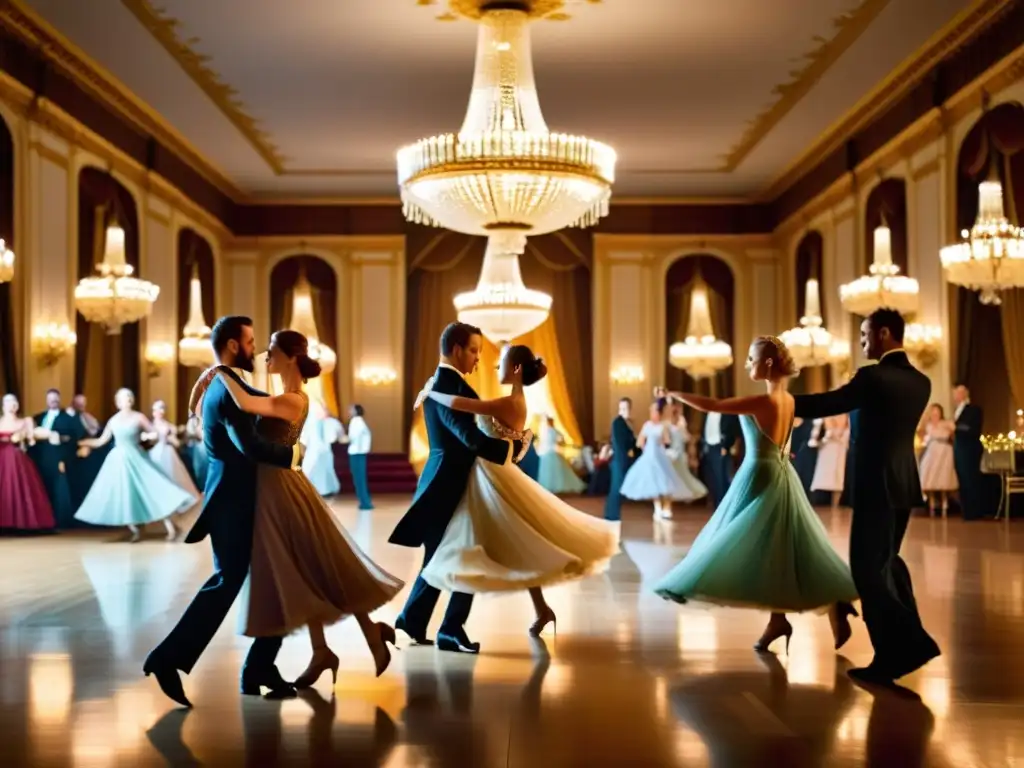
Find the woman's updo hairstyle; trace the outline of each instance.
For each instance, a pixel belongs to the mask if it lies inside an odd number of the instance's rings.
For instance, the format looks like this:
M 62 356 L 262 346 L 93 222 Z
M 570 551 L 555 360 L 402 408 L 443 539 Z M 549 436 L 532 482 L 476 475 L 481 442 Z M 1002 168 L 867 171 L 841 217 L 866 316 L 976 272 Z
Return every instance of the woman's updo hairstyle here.
M 756 339 L 765 354 L 767 360 L 771 361 L 771 371 L 778 376 L 789 377 L 796 376 L 799 370 L 789 349 L 782 340 L 774 336 L 760 336 Z
M 667 397 L 658 397 L 654 403 L 659 414 L 663 414 L 669 405 L 669 401 Z
M 302 334 L 293 330 L 282 330 L 274 333 L 271 338 L 271 344 L 278 347 L 287 357 L 295 359 L 300 373 L 304 381 L 318 377 L 322 370 L 320 363 L 308 355 L 308 339 Z
M 536 357 L 530 348 L 525 345 L 509 345 L 506 354 L 507 360 L 513 365 L 521 368 L 522 372 L 523 386 L 530 386 L 543 379 L 547 373 L 547 368 L 542 358 Z

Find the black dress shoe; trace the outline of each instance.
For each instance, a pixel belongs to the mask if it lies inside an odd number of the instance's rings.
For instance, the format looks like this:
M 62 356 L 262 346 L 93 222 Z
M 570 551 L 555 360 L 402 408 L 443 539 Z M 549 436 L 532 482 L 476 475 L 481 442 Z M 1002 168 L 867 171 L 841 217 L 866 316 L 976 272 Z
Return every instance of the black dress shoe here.
M 439 632 L 437 636 L 437 646 L 439 650 L 461 652 L 473 654 L 478 654 L 480 650 L 480 644 L 469 639 L 464 630 L 460 630 L 456 633 L 448 634 L 450 633 Z
M 276 667 L 272 665 L 268 668 L 259 669 L 245 668 L 242 673 L 240 690 L 243 695 L 256 696 L 262 695 L 264 688 L 270 689 L 264 697 L 271 700 L 278 700 L 294 698 L 298 695 L 293 684 L 289 683 L 283 679 Z
M 417 635 L 412 631 L 408 627 L 404 616 L 400 616 L 395 620 L 394 628 L 408 635 L 415 645 L 420 645 L 430 646 L 435 643 L 426 637 L 424 632 Z
M 172 666 L 164 664 L 150 657 L 145 661 L 143 671 L 146 676 L 154 675 L 163 693 L 173 701 L 183 707 L 191 708 L 192 704 L 186 696 L 182 684 L 178 670 Z

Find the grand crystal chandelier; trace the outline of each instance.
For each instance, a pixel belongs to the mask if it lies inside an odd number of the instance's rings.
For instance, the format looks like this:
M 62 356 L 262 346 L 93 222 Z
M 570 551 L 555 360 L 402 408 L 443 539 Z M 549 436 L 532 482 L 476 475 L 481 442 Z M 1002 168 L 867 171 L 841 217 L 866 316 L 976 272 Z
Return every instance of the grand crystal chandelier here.
M 707 288 L 704 282 L 698 277 L 691 292 L 690 309 L 685 340 L 673 343 L 669 350 L 669 363 L 675 367 L 684 370 L 694 379 L 707 378 L 728 367 L 733 363 L 732 349 L 730 345 L 716 338 L 710 314 Z
M 125 230 L 116 224 L 106 228 L 103 261 L 96 267 L 98 275 L 81 279 L 74 292 L 76 308 L 90 322 L 103 325 L 109 334 L 119 333 L 122 326 L 135 322 L 149 315 L 161 289 L 152 283 L 132 276 L 134 271 L 125 259 Z
M 7 247 L 5 240 L 0 237 L 0 284 L 13 280 L 15 269 L 15 255 L 13 251 Z
M 883 216 L 880 226 L 874 229 L 874 248 L 873 261 L 868 274 L 840 287 L 841 304 L 849 313 L 865 317 L 881 307 L 894 309 L 905 315 L 915 313 L 919 307 L 919 287 L 918 280 L 899 274 L 899 266 L 892 262 L 891 230 L 887 225 Z
M 996 178 L 993 167 L 989 179 L 979 184 L 979 211 L 972 229 L 961 231 L 962 242 L 942 247 L 940 257 L 948 281 L 980 293 L 980 303 L 987 305 L 1001 305 L 1000 291 L 1024 286 L 1024 230 L 1010 223 L 1004 212 L 1002 184 Z
M 186 367 L 202 369 L 211 364 L 214 358 L 211 342 L 211 328 L 206 324 L 202 304 L 202 290 L 197 263 L 193 263 L 190 286 L 188 319 L 182 331 L 182 337 L 178 342 L 178 359 L 180 364 Z
M 319 362 L 321 367 L 321 375 L 328 375 L 333 372 L 337 361 L 335 352 L 328 346 L 320 341 L 313 309 L 312 288 L 306 276 L 305 269 L 300 267 L 298 279 L 292 293 L 292 313 L 288 326 L 307 337 L 309 357 Z
M 820 310 L 820 297 L 818 280 L 810 277 L 805 284 L 805 314 L 801 318 L 798 326 L 780 334 L 780 338 L 790 351 L 798 368 L 810 368 L 840 362 L 850 357 L 850 348 L 848 342 L 836 338 L 824 328 Z
M 455 297 L 460 319 L 478 325 L 493 342 L 505 341 L 534 329 L 547 318 L 552 297 L 524 286 L 518 264 L 528 235 L 539 235 L 571 226 L 590 226 L 607 213 L 616 160 L 614 149 L 585 137 L 550 132 L 542 114 L 534 81 L 529 31 L 530 20 L 546 11 L 542 2 L 460 2 L 460 12 L 479 22 L 474 79 L 464 123 L 458 134 L 446 134 L 423 139 L 397 151 L 397 168 L 404 213 L 408 220 L 490 238 L 477 290 Z

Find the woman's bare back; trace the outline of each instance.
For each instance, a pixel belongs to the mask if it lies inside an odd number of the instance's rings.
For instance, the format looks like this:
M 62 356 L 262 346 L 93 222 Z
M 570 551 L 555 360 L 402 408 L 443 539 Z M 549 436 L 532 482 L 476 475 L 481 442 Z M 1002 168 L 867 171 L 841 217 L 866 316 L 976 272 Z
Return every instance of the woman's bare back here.
M 782 448 L 788 439 L 795 412 L 795 399 L 787 392 L 783 391 L 767 395 L 754 413 L 752 414 L 760 429 L 774 444 Z

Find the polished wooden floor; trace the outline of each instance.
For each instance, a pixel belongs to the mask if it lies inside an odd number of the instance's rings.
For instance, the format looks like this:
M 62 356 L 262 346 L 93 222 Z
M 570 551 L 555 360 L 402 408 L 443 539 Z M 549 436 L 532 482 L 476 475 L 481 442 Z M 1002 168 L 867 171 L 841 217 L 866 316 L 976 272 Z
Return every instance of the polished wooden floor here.
M 533 612 L 526 594 L 477 599 L 468 630 L 484 647 L 479 657 L 441 653 L 429 648 L 405 648 L 379 680 L 353 621 L 330 628 L 328 639 L 342 657 L 342 672 L 333 691 L 327 677 L 303 698 L 283 703 L 240 698 L 235 683 L 247 641 L 235 635 L 232 615 L 185 685 L 196 709 L 178 712 L 139 671 L 146 652 L 171 626 L 211 567 L 208 545 L 165 544 L 154 529 L 152 538 L 131 546 L 117 532 L 0 539 L 0 766 L 315 765 L 378 766 L 855 766 L 1007 766 L 1024 764 L 1024 524 L 915 518 L 904 548 L 926 625 L 942 646 L 944 655 L 902 682 L 921 698 L 868 692 L 850 684 L 843 670 L 871 659 L 863 624 L 839 657 L 834 653 L 825 617 L 797 616 L 790 654 L 761 656 L 750 650 L 766 617 L 754 611 L 677 607 L 650 594 L 650 584 L 681 556 L 707 516 L 706 510 L 677 510 L 674 523 L 654 524 L 647 507 L 627 509 L 622 548 L 608 575 L 550 590 L 549 599 L 559 617 L 556 635 L 532 642 L 525 633 Z M 360 543 L 387 569 L 412 581 L 421 553 L 387 545 L 386 538 L 408 499 L 392 499 L 367 514 L 341 503 L 336 511 Z M 286 676 L 297 675 L 309 658 L 306 636 L 287 638 L 279 663 Z M 836 547 L 845 553 L 850 514 L 821 512 Z M 404 600 L 404 593 L 378 616 L 391 621 Z M 584 499 L 580 505 L 596 512 L 600 505 Z

